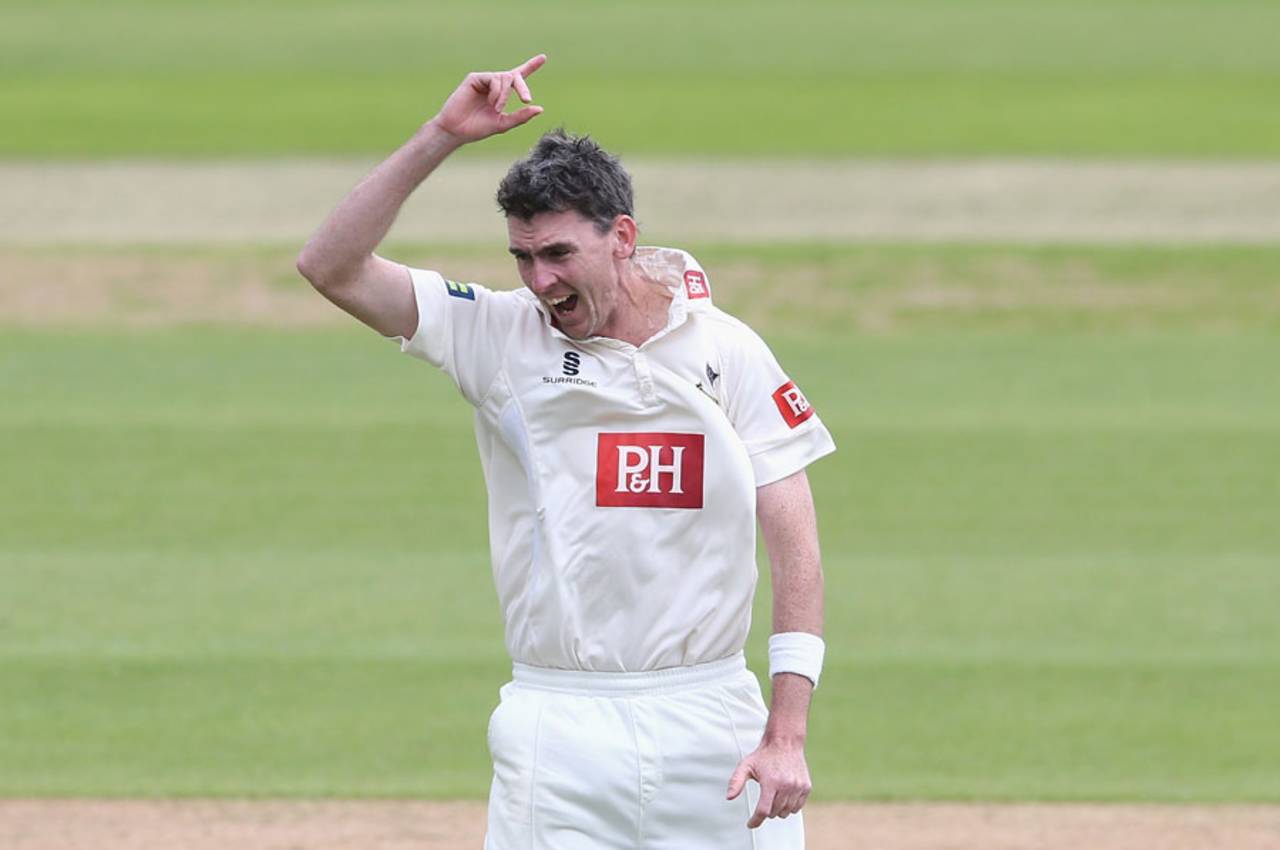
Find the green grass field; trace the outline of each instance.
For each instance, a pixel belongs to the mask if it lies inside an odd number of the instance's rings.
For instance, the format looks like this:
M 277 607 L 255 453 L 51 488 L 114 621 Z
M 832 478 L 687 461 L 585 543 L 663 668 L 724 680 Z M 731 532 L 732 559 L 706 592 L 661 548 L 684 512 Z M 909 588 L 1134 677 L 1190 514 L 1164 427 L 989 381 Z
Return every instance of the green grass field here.
M 0 155 L 38 157 L 372 153 L 387 151 L 429 116 L 466 71 L 509 66 L 540 50 L 552 58 L 533 86 L 551 121 L 589 132 L 623 153 L 810 155 L 1030 155 L 1264 157 L 1280 154 L 1280 51 L 1274 50 L 1280 7 L 1265 0 L 1049 0 L 1033 3 L 1010 0 L 837 0 L 603 4 L 548 0 L 534 8 L 509 0 L 477 6 L 386 0 L 359 4 L 291 0 L 277 3 L 122 0 L 115 2 L 6 0 L 0 38 Z M 513 137 L 489 141 L 488 152 L 517 152 L 527 141 Z
M 747 249 L 746 256 L 780 277 L 796 269 L 818 294 L 789 299 L 789 310 L 753 316 L 834 432 L 842 450 L 813 468 L 827 573 L 829 663 L 812 717 L 810 754 L 819 799 L 924 798 L 1280 801 L 1280 728 L 1273 720 L 1280 697 L 1279 526 L 1280 410 L 1275 249 L 1131 249 L 904 246 Z M 120 330 L 110 326 L 7 328 L 0 335 L 0 470 L 0 795 L 482 796 L 489 778 L 482 727 L 507 671 L 485 545 L 483 488 L 466 406 L 444 378 L 358 326 L 289 331 L 226 326 Z M 912 290 L 921 275 L 960 297 L 900 311 L 883 329 L 859 327 L 860 311 Z M 719 298 L 748 315 L 760 293 L 719 277 Z M 1086 280 L 1099 301 L 1045 307 L 1045 297 Z M 758 670 L 769 616 L 764 593 L 748 651 Z M 745 249 L 700 251 L 713 274 Z M 1036 272 L 1036 286 L 999 278 L 1021 268 Z M 1001 297 L 973 302 L 985 284 Z
M 719 301 L 763 331 L 834 432 L 841 451 L 813 467 L 827 573 L 828 668 L 813 709 L 809 754 L 819 799 L 1280 801 L 1280 522 L 1280 246 L 763 245 L 691 246 L 710 270 Z M 351 322 L 285 330 L 248 322 L 165 323 L 167 286 L 213 301 L 208 281 L 230 280 L 317 299 L 291 271 L 296 246 L 22 246 L 0 244 L 0 796 L 484 796 L 490 772 L 482 728 L 509 671 L 488 566 L 483 488 L 467 406 L 443 378 Z M 0 158 L 19 163 L 45 159 L 371 155 L 389 151 L 434 111 L 467 70 L 510 65 L 540 50 L 552 58 L 532 82 L 547 123 L 589 132 L 623 155 L 795 157 L 1280 157 L 1280 5 L 1270 0 L 813 0 L 809 2 L 489 3 L 137 0 L 5 0 L 0 29 Z M 53 301 L 109 292 L 69 321 L 5 313 L 16 279 Z M 421 265 L 444 253 L 462 276 L 477 247 L 402 245 L 388 253 Z M 766 578 L 748 651 L 760 670 L 770 605 Z M 92 261 L 122 255 L 138 276 L 122 287 Z M 513 155 L 531 143 L 529 133 L 487 141 L 485 155 Z

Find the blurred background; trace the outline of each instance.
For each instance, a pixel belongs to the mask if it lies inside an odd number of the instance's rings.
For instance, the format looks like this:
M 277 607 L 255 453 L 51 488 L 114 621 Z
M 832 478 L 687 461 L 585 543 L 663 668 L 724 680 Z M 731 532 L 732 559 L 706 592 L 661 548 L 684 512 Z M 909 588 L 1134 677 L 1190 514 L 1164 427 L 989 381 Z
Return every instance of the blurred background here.
M 644 239 L 689 249 L 707 268 L 718 304 L 756 326 L 834 432 L 840 451 L 812 467 L 827 581 L 828 668 L 812 709 L 810 756 L 818 799 L 1280 801 L 1280 50 L 1280 4 L 1239 0 L 844 0 L 828 2 L 485 3 L 0 0 L 0 796 L 406 796 L 483 798 L 490 775 L 482 724 L 509 672 L 488 565 L 484 492 L 467 406 L 448 381 L 324 302 L 292 269 L 299 246 L 348 188 L 427 119 L 467 71 L 509 67 L 540 51 L 550 59 L 530 84 L 545 113 L 531 126 L 460 152 L 411 200 L 382 253 L 501 289 L 518 286 L 492 194 L 508 163 L 551 126 L 591 133 L 633 169 Z M 761 671 L 770 612 L 766 568 L 748 658 Z

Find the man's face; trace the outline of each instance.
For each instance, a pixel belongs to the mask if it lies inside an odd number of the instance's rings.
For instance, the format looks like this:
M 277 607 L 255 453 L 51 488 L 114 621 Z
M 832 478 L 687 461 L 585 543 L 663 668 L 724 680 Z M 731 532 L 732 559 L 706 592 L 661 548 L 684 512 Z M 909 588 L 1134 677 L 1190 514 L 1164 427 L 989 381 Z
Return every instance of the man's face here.
M 536 214 L 532 219 L 508 218 L 509 251 L 515 258 L 522 281 L 542 302 L 558 328 L 570 338 L 581 339 L 596 335 L 610 323 L 618 306 L 618 270 L 617 265 L 619 241 L 614 230 L 599 233 L 594 224 L 575 210 Z

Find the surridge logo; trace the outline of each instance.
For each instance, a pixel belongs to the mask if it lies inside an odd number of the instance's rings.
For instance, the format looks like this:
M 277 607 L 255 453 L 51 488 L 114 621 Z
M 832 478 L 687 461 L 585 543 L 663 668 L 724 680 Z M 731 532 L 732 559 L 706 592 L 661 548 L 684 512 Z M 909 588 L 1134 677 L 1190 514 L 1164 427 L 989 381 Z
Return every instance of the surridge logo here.
M 580 386 L 596 387 L 598 385 L 595 380 L 579 377 L 582 361 L 581 354 L 575 351 L 568 351 L 563 354 L 562 371 L 562 376 L 542 376 L 542 382 L 546 384 L 568 384 Z
M 703 508 L 703 473 L 705 438 L 704 434 L 649 432 L 621 433 L 598 434 L 596 489 L 596 504 L 600 507 L 636 507 L 698 509 Z

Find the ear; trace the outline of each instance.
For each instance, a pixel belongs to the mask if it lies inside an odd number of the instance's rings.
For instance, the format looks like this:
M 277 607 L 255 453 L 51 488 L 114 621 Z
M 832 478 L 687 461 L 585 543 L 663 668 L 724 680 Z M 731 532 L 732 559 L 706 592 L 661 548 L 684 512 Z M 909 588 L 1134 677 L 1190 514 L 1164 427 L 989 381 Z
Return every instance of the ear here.
M 634 253 L 638 236 L 638 225 L 631 216 L 623 214 L 616 217 L 613 224 L 614 248 L 614 256 L 616 260 L 629 259 Z

